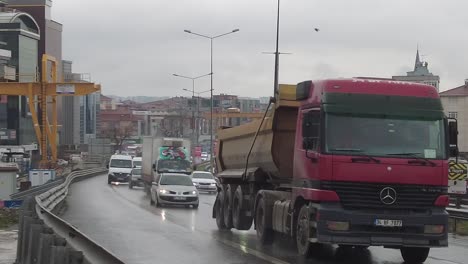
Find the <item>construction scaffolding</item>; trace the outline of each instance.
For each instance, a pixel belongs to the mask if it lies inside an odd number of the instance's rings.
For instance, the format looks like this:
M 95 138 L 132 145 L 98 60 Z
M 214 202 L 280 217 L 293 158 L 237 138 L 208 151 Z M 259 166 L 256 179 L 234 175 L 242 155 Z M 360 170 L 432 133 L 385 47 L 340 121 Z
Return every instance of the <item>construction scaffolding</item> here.
M 57 82 L 57 62 L 54 57 L 44 54 L 42 58 L 42 67 L 41 82 L 24 83 L 6 82 L 0 83 L 0 95 L 21 96 L 26 96 L 28 99 L 28 104 L 30 111 L 36 136 L 39 143 L 41 157 L 40 168 L 48 168 L 54 165 L 57 160 L 57 133 L 58 129 L 57 110 L 57 96 L 82 96 L 100 91 L 100 86 L 93 83 L 83 82 L 76 83 L 74 82 Z M 52 123 L 50 126 L 47 114 L 48 104 L 51 104 Z M 36 103 L 39 107 L 40 113 L 36 110 Z M 49 159 L 48 150 L 49 145 L 51 154 Z

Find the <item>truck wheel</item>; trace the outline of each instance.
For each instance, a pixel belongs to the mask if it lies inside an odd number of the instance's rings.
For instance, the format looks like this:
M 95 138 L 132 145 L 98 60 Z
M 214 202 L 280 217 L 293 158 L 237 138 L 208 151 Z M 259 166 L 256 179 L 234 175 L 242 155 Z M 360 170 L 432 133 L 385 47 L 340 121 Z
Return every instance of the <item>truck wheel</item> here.
M 240 185 L 239 185 L 236 190 L 234 194 L 232 205 L 232 217 L 233 225 L 236 229 L 241 230 L 248 230 L 252 227 L 253 218 L 250 214 L 250 216 L 247 215 L 249 212 L 247 201 L 244 200 L 244 194 L 242 190 L 242 186 Z
M 217 195 L 215 203 L 216 223 L 219 230 L 226 230 L 228 229 L 225 224 L 224 219 L 224 197 L 225 191 L 224 186 L 221 186 L 220 190 Z
M 261 243 L 261 244 L 266 245 L 272 244 L 274 239 L 274 232 L 268 224 L 272 220 L 268 218 L 270 217 L 267 213 L 267 207 L 265 199 L 262 196 L 257 203 L 255 218 L 256 230 L 257 236 Z
M 154 205 L 155 203 L 153 199 L 152 200 L 152 196 L 150 193 L 150 205 Z
M 428 248 L 427 248 L 404 247 L 400 249 L 402 257 L 407 264 L 419 264 L 425 262 L 429 254 L 430 249 Z
M 132 181 L 129 181 L 129 189 L 133 189 L 133 185 Z
M 313 243 L 308 240 L 312 237 L 313 231 L 310 224 L 310 215 L 309 208 L 307 204 L 306 204 L 301 207 L 296 223 L 297 223 L 296 230 L 296 241 L 298 252 L 301 256 L 307 257 L 310 256 L 312 250 L 311 250 Z
M 110 185 L 112 182 L 110 177 L 108 177 L 108 184 Z
M 233 227 L 232 212 L 232 208 L 233 196 L 234 192 L 237 187 L 237 185 L 229 184 L 223 189 L 225 189 L 224 198 L 224 206 L 223 210 L 224 216 L 224 220 L 225 226 L 229 229 Z

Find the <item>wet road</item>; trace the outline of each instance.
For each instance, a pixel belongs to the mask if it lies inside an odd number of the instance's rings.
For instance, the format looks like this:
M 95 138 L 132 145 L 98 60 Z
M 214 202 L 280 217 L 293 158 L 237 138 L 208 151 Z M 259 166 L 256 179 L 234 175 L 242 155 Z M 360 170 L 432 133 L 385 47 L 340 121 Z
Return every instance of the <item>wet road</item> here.
M 351 263 L 368 264 L 403 264 L 399 251 L 390 249 L 376 248 L 358 251 L 343 251 L 330 246 L 322 246 L 312 259 L 303 259 L 297 256 L 290 240 L 283 239 L 271 246 L 263 247 L 256 242 L 255 230 L 218 232 L 215 221 L 211 217 L 211 211 L 215 196 L 201 193 L 199 209 L 175 208 L 157 208 L 149 205 L 149 197 L 140 189 L 130 190 L 127 185 L 107 186 L 107 177 L 103 175 L 73 184 L 67 200 L 68 208 L 63 217 L 103 246 L 113 252 L 127 264 L 153 263 L 188 263 L 192 264 L 199 263 L 207 264 L 224 263 L 236 264 L 245 263 L 253 264 L 270 263 L 280 264 L 293 263 L 328 264 L 334 263 L 339 264 Z M 464 255 L 468 247 L 468 239 L 451 238 L 449 248 L 433 249 L 425 264 L 466 264 L 468 260 Z

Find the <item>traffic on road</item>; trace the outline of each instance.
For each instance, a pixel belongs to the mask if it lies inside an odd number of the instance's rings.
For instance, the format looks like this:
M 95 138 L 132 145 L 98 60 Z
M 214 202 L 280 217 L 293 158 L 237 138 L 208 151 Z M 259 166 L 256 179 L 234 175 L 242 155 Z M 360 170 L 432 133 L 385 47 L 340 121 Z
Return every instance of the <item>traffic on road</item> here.
M 233 229 L 228 231 L 219 231 L 215 220 L 211 218 L 212 208 L 216 199 L 216 195 L 205 193 L 199 193 L 199 208 L 196 210 L 182 206 L 173 206 L 157 207 L 150 205 L 150 198 L 141 186 L 130 189 L 123 185 L 106 185 L 106 174 L 73 184 L 67 201 L 68 209 L 62 217 L 68 221 L 115 254 L 127 264 L 159 263 L 226 263 L 230 264 L 247 263 L 266 263 L 285 264 L 289 263 L 332 264 L 403 264 L 399 250 L 376 247 L 362 248 L 353 248 L 323 245 L 316 247 L 314 253 L 307 258 L 298 256 L 294 243 L 291 239 L 280 237 L 270 245 L 262 245 L 258 242 L 255 230 L 239 231 Z M 433 249 L 425 263 L 432 264 L 465 264 L 465 249 L 468 245 L 468 240 L 450 235 L 448 248 Z M 93 199 L 93 203 L 88 203 L 89 199 Z

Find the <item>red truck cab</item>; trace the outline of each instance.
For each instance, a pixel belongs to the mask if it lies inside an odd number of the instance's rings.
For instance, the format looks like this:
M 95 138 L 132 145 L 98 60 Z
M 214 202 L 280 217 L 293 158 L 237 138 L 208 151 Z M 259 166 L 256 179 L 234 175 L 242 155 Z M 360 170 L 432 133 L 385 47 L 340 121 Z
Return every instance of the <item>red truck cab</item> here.
M 299 106 L 294 155 L 292 199 L 298 215 L 303 205 L 308 208 L 308 217 L 317 220 L 317 241 L 345 245 L 400 247 L 440 247 L 447 246 L 448 213 L 444 210 L 448 200 L 447 194 L 449 149 L 447 125 L 438 93 L 433 87 L 420 84 L 382 80 L 356 79 L 344 79 L 302 83 L 296 88 L 309 96 Z M 304 251 L 310 242 L 303 241 Z

